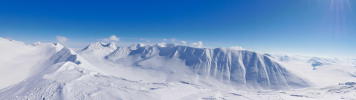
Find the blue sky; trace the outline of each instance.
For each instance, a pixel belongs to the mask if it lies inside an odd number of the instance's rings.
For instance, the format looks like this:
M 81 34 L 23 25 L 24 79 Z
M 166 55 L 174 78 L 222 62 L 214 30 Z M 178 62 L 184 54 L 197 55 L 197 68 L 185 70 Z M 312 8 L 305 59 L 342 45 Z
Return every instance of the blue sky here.
M 5 37 L 21 41 L 29 42 L 42 41 L 56 41 L 56 36 L 63 36 L 69 38 L 68 44 L 80 44 L 90 42 L 113 35 L 119 36 L 122 41 L 128 41 L 132 42 L 136 41 L 145 40 L 159 41 L 165 38 L 170 39 L 182 40 L 190 42 L 203 41 L 205 46 L 210 47 L 220 47 L 241 46 L 245 48 L 265 52 L 285 52 L 301 54 L 324 56 L 349 56 L 356 57 L 356 26 L 355 1 L 341 0 L 324 0 L 141 0 L 127 0 L 105 1 L 90 0 L 76 1 L 72 0 L 42 1 L 31 1 L 0 0 L 0 37 Z

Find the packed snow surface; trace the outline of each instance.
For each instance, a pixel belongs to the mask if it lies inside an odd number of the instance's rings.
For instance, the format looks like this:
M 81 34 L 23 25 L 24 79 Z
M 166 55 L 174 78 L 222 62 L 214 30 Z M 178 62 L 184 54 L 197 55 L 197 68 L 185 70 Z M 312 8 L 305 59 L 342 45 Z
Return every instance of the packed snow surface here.
M 356 75 L 355 60 L 313 57 L 289 56 L 285 55 L 281 56 L 259 53 L 242 49 L 228 48 L 199 48 L 170 44 L 153 44 L 149 45 L 139 44 L 128 46 L 119 46 L 114 42 L 105 42 L 101 41 L 93 43 L 82 49 L 75 51 L 58 43 L 44 43 L 26 44 L 17 41 L 0 38 L 0 99 L 3 100 L 262 100 L 335 100 L 339 99 L 350 100 L 356 99 Z

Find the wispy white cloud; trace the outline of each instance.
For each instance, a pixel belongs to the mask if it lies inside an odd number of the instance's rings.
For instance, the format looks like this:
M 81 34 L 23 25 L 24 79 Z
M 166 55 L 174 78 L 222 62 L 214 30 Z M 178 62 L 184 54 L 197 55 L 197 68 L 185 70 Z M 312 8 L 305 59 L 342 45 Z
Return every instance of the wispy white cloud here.
M 120 41 L 120 38 L 119 37 L 115 35 L 111 35 L 110 37 L 102 39 L 103 41 L 110 42 L 116 42 Z
M 167 38 L 169 39 L 165 38 L 161 40 L 164 42 L 172 42 L 173 43 L 177 41 L 177 39 L 173 38 Z
M 116 42 L 120 41 L 120 45 L 124 46 L 128 46 L 136 43 L 151 44 L 155 44 L 163 46 L 169 44 L 181 45 L 194 47 L 199 48 L 203 48 L 204 46 L 204 45 L 203 41 L 190 42 L 190 41 L 181 40 L 174 38 L 124 38 L 125 41 L 121 41 L 121 38 L 115 35 L 110 35 L 112 36 L 102 39 L 100 39 L 100 41 L 109 42 Z
M 240 50 L 246 50 L 240 46 L 233 46 L 228 48 L 231 48 L 229 49 Z
M 115 36 L 117 35 L 113 35 L 109 37 L 109 40 L 115 41 L 119 41 L 119 37 Z
M 185 45 L 187 45 L 187 42 L 185 41 L 180 41 L 180 44 Z
M 191 46 L 201 48 L 204 46 L 202 41 L 197 41 L 199 42 L 195 42 L 191 43 Z
M 56 39 L 59 43 L 64 44 L 69 40 L 67 37 L 61 36 L 56 36 Z

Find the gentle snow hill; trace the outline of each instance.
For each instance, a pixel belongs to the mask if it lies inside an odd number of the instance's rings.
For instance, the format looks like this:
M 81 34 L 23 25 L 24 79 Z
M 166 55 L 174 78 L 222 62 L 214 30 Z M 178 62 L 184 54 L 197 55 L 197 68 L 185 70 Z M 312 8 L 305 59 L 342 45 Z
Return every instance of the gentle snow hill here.
M 109 54 L 103 58 L 116 63 L 126 63 L 127 66 L 134 66 L 146 69 L 165 71 L 171 73 L 175 73 L 178 67 L 187 67 L 191 71 L 203 78 L 206 77 L 212 77 L 224 82 L 231 83 L 240 86 L 245 86 L 253 88 L 276 89 L 299 88 L 308 86 L 307 82 L 292 73 L 291 73 L 278 63 L 269 57 L 265 55 L 250 51 L 225 48 L 216 48 L 212 49 L 208 48 L 197 48 L 172 44 L 167 44 L 147 45 L 139 44 L 128 47 L 119 47 L 111 53 L 100 54 L 94 53 L 85 53 L 88 52 L 100 52 L 106 48 L 111 51 L 113 49 L 108 47 L 110 46 L 101 45 L 100 49 L 95 50 L 86 48 L 91 47 L 97 47 L 101 43 L 96 43 L 88 46 L 80 52 L 81 55 L 90 55 L 99 57 L 103 57 L 102 55 Z M 183 66 L 170 68 L 173 64 L 173 62 L 183 62 Z M 166 63 L 171 61 L 172 63 Z
M 319 57 L 298 56 L 288 55 L 273 55 L 271 56 L 274 60 L 275 59 L 285 66 L 285 68 L 301 77 L 306 80 L 312 83 L 311 85 L 314 86 L 318 87 L 322 87 L 334 85 L 345 82 L 351 82 L 356 81 L 356 67 L 352 64 L 354 63 L 352 60 L 346 59 L 331 58 Z

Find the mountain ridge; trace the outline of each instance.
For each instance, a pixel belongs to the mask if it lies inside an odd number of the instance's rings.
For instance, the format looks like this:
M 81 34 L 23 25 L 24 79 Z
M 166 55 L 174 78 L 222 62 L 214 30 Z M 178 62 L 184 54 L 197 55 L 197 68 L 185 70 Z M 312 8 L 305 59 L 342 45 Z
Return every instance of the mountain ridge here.
M 140 62 L 153 58 L 158 57 L 165 57 L 162 59 L 177 59 L 181 60 L 194 72 L 200 75 L 207 76 L 211 76 L 220 80 L 226 80 L 231 81 L 240 85 L 251 85 L 256 88 L 268 88 L 279 89 L 287 87 L 304 87 L 309 86 L 307 82 L 290 73 L 279 64 L 277 62 L 265 55 L 250 51 L 246 50 L 239 50 L 227 48 L 197 48 L 172 44 L 158 45 L 147 45 L 138 44 L 128 47 L 119 47 L 104 57 L 105 59 L 110 60 L 114 62 L 122 62 L 129 59 L 134 60 L 132 65 L 136 66 L 140 66 Z
M 6 79 L 6 75 L 15 76 L 25 76 L 14 80 L 10 85 L 0 89 L 0 99 L 9 100 L 22 100 L 26 99 L 47 100 L 108 100 L 112 99 L 127 100 L 163 100 L 172 99 L 185 100 L 208 99 L 249 100 L 254 98 L 275 99 L 305 99 L 305 98 L 326 100 L 327 99 L 354 98 L 354 71 L 354 64 L 340 64 L 339 59 L 335 63 L 322 65 L 317 70 L 312 70 L 312 66 L 308 61 L 309 58 L 299 60 L 292 57 L 284 57 L 279 60 L 277 56 L 266 54 L 262 54 L 248 50 L 224 48 L 199 48 L 170 44 L 151 45 L 137 44 L 126 47 L 117 45 L 113 43 L 91 43 L 95 46 L 88 49 L 83 49 L 75 51 L 58 43 L 42 43 L 38 42 L 33 45 L 29 45 L 19 42 L 0 38 L 0 47 L 2 51 L 0 55 L 7 55 L 0 57 L 0 71 L 11 72 L 0 75 L 2 79 Z M 309 84 L 309 80 L 313 83 L 328 83 L 326 87 L 315 87 Z M 282 61 L 278 61 L 285 58 L 290 60 Z M 16 69 L 12 68 L 16 65 Z M 28 70 L 23 72 L 20 70 Z

